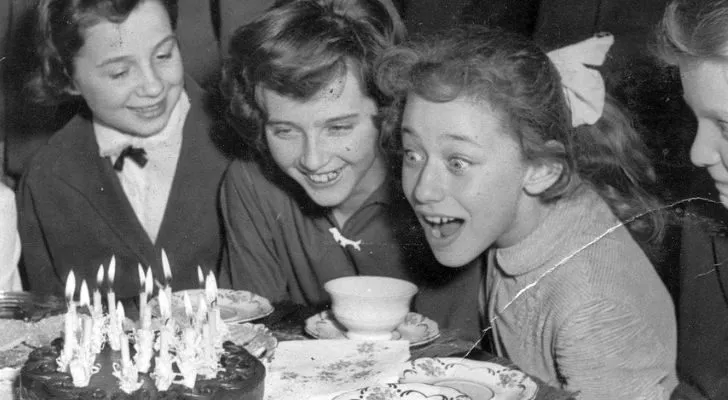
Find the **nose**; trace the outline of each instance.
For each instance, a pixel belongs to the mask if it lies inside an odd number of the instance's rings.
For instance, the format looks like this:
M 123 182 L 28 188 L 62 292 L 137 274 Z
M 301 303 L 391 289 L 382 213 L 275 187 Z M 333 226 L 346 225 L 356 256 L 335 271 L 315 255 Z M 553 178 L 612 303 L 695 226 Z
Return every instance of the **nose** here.
M 722 138 L 720 132 L 717 132 L 717 128 L 706 126 L 707 123 L 699 122 L 696 136 L 690 150 L 690 157 L 693 164 L 699 167 L 706 167 L 715 164 L 720 161 L 720 155 L 718 147 Z
M 139 91 L 142 96 L 149 97 L 156 97 L 160 95 L 163 91 L 164 85 L 159 73 L 154 66 L 150 65 L 142 69 L 142 80 L 139 86 Z
M 413 190 L 413 196 L 416 202 L 424 204 L 429 203 L 434 203 L 442 200 L 444 196 L 443 182 L 442 178 L 434 166 L 426 165 L 421 170 L 419 176 L 416 181 Z M 405 169 L 405 180 L 407 179 L 406 175 L 408 174 L 407 169 Z
M 326 152 L 323 148 L 323 144 L 313 134 L 304 141 L 304 148 L 302 153 L 300 162 L 303 167 L 310 172 L 316 172 L 327 163 Z

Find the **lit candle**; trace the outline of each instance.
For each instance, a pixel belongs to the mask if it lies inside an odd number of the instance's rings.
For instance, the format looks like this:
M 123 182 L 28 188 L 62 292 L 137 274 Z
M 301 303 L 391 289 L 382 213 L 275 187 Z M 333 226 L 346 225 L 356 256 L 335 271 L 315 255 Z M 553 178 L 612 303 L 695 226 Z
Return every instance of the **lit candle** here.
M 147 301 L 147 294 L 145 290 L 146 275 L 140 263 L 138 265 L 138 273 L 140 285 L 139 298 L 139 319 L 141 324 L 142 324 L 141 328 L 144 329 L 143 322 L 143 318 L 145 313 Z
M 96 287 L 93 294 L 93 312 L 94 316 L 99 317 L 103 314 L 102 299 L 100 289 L 103 283 L 103 279 L 104 273 L 103 265 L 100 265 L 97 272 L 96 281 Z
M 74 351 L 76 341 L 76 314 L 75 305 L 73 301 L 73 298 L 75 290 L 75 276 L 72 270 L 70 271 L 66 282 L 65 293 L 68 309 L 65 316 L 64 347 L 63 353 L 66 355 L 69 361 Z
M 196 319 L 197 323 L 202 324 L 206 321 L 207 317 L 206 315 L 208 310 L 207 305 L 204 294 L 200 296 L 199 295 L 198 309 L 197 307 L 196 314 L 197 312 Z
M 172 290 L 171 285 L 172 279 L 172 275 L 169 261 L 166 254 L 164 250 L 162 250 L 162 263 L 164 278 L 165 280 L 164 285 L 164 289 L 167 293 L 168 298 L 171 302 L 172 296 Z
M 107 276 L 108 282 L 107 293 L 107 297 L 108 313 L 111 321 L 116 321 L 115 313 L 115 309 L 116 303 L 114 289 L 115 267 L 116 263 L 115 260 L 115 256 L 112 255 L 111 262 L 110 260 Z
M 198 264 L 197 271 L 199 287 L 200 289 L 204 289 L 205 287 L 205 282 L 203 273 L 201 268 Z
M 217 305 L 217 288 L 216 279 L 211 270 L 207 277 L 205 285 L 205 292 L 208 305 L 209 303 L 208 320 L 210 327 L 210 339 L 213 345 L 217 336 L 217 323 L 219 311 Z
M 128 338 L 122 327 L 122 329 L 119 329 L 119 336 L 121 355 L 122 367 L 122 371 L 129 367 L 130 363 L 130 354 Z M 122 323 L 125 318 L 125 313 L 123 305 L 120 301 L 117 306 L 117 320 L 118 326 L 122 326 Z
M 93 323 L 91 316 L 83 314 L 82 318 L 83 322 L 83 329 L 82 334 L 81 345 L 80 349 L 84 354 L 88 354 L 92 353 L 91 343 L 92 337 L 93 327 L 92 323 Z M 88 287 L 85 279 L 81 283 L 80 298 L 80 304 L 81 308 L 86 307 L 88 310 L 89 306 L 90 300 Z
M 160 331 L 160 357 L 167 357 L 169 350 L 169 342 L 170 338 L 168 336 L 169 331 L 168 326 L 169 321 L 171 314 L 171 308 L 170 303 L 165 292 L 164 291 L 160 291 L 158 298 L 159 307 L 163 325 Z
M 184 304 L 185 314 L 188 320 L 192 324 L 194 317 L 193 310 L 191 302 L 191 300 L 187 291 L 183 291 L 183 298 Z
M 153 291 L 153 276 L 151 268 L 148 268 L 145 275 L 144 284 L 144 290 L 145 294 L 144 303 L 144 311 L 140 315 L 142 319 L 142 329 L 150 329 L 151 325 L 151 308 L 147 305 L 146 299 L 152 295 Z

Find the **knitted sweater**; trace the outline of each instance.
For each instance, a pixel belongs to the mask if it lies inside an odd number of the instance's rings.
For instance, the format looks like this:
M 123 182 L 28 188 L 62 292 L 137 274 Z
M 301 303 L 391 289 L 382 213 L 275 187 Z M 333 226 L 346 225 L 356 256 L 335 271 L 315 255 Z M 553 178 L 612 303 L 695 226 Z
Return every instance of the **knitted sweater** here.
M 673 304 L 665 287 L 645 254 L 605 203 L 595 192 L 588 190 L 573 198 L 561 200 L 550 208 L 542 224 L 524 240 L 514 246 L 489 251 L 486 295 L 497 354 L 508 358 L 525 371 L 553 385 L 579 393 L 578 399 L 667 399 L 676 385 L 676 324 Z

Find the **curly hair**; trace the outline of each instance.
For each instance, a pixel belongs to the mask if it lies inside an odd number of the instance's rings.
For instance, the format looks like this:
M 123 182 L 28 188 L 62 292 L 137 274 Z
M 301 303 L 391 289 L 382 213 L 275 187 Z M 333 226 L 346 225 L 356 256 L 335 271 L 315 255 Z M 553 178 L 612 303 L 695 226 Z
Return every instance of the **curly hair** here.
M 228 58 L 223 68 L 221 90 L 226 99 L 226 118 L 245 143 L 266 160 L 270 155 L 265 139 L 264 124 L 267 117 L 259 99 L 260 89 L 264 88 L 298 100 L 308 100 L 325 87 L 334 79 L 346 73 L 348 68 L 353 68 L 364 92 L 380 105 L 387 102 L 376 86 L 374 76 L 374 63 L 383 50 L 403 40 L 405 32 L 404 26 L 395 9 L 378 0 L 285 0 L 258 19 L 238 29 L 231 39 Z
M 76 97 L 68 92 L 72 85 L 72 78 L 74 71 L 73 61 L 79 50 L 83 47 L 85 30 L 104 20 L 116 23 L 122 23 L 138 5 L 145 1 L 159 1 L 168 12 L 173 30 L 176 26 L 178 10 L 177 0 L 41 0 L 36 10 L 35 41 L 36 68 L 31 74 L 27 87 L 35 100 L 40 103 L 52 105 L 64 103 Z
M 571 110 L 564 94 L 559 72 L 543 50 L 531 41 L 517 34 L 475 26 L 465 26 L 394 47 L 384 55 L 378 67 L 377 81 L 381 90 L 395 100 L 383 112 L 382 136 L 390 138 L 388 148 L 397 152 L 401 146 L 398 130 L 408 94 L 415 94 L 429 101 L 444 102 L 465 98 L 484 103 L 501 114 L 522 150 L 525 161 L 557 163 L 562 166 L 561 174 L 555 183 L 538 196 L 544 202 L 553 202 L 573 194 L 585 184 L 592 186 L 605 200 L 616 215 L 623 221 L 631 221 L 645 213 L 659 208 L 661 204 L 651 193 L 656 184 L 656 175 L 645 146 L 630 121 L 613 99 L 608 98 L 601 118 L 596 124 L 571 127 Z M 630 224 L 630 229 L 642 239 L 660 238 L 664 223 L 662 213 L 651 212 Z

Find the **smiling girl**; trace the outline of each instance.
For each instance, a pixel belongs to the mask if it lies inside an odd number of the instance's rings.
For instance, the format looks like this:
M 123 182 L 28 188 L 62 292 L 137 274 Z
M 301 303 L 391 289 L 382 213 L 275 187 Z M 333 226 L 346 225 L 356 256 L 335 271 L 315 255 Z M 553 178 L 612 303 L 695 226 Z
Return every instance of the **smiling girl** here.
M 577 392 L 580 399 L 666 399 L 675 386 L 675 319 L 671 298 L 652 265 L 623 223 L 658 205 L 641 187 L 652 184 L 655 176 L 636 133 L 615 107 L 607 102 L 598 121 L 590 121 L 567 99 L 560 74 L 544 52 L 520 36 L 472 27 L 389 50 L 379 68 L 379 86 L 399 99 L 388 115 L 387 130 L 397 129 L 402 160 L 402 181 L 404 192 L 426 233 L 426 238 L 440 263 L 457 268 L 482 258 L 487 264 L 487 277 L 481 295 L 482 315 L 491 325 L 496 352 L 526 371 L 553 385 Z M 658 216 L 650 215 L 643 225 L 629 224 L 635 235 L 643 237 L 659 225 Z
M 38 6 L 36 34 L 38 65 L 30 86 L 39 101 L 52 104 L 77 101 L 83 104 L 84 110 L 59 131 L 31 162 L 19 185 L 19 228 L 23 245 L 23 260 L 30 290 L 62 294 L 65 278 L 72 269 L 78 279 L 94 284 L 99 265 L 108 263 L 113 254 L 116 259 L 115 291 L 120 299 L 137 295 L 140 285 L 136 265 L 152 268 L 155 277 L 162 278 L 161 249 L 169 255 L 172 269 L 172 285 L 178 289 L 198 287 L 196 267 L 217 268 L 221 250 L 221 225 L 217 211 L 217 190 L 228 161 L 215 147 L 209 137 L 209 119 L 204 110 L 202 90 L 191 80 L 185 78 L 175 28 L 177 5 L 175 0 L 42 0 Z
M 226 229 L 227 243 L 220 280 L 223 285 L 255 292 L 274 301 L 287 301 L 322 308 L 330 301 L 323 287 L 328 280 L 349 275 L 386 275 L 412 280 L 421 287 L 415 301 L 415 309 L 446 327 L 462 328 L 461 336 L 475 340 L 479 330 L 477 304 L 466 295 L 477 290 L 481 269 L 473 268 L 449 272 L 436 265 L 412 213 L 399 190 L 393 187 L 389 167 L 380 143 L 379 108 L 385 101 L 373 82 L 373 65 L 380 52 L 403 38 L 403 26 L 390 2 L 377 0 L 291 0 L 237 31 L 230 46 L 231 59 L 224 70 L 225 89 L 230 98 L 229 111 L 233 125 L 255 152 L 251 160 L 234 161 L 226 176 L 220 196 Z

